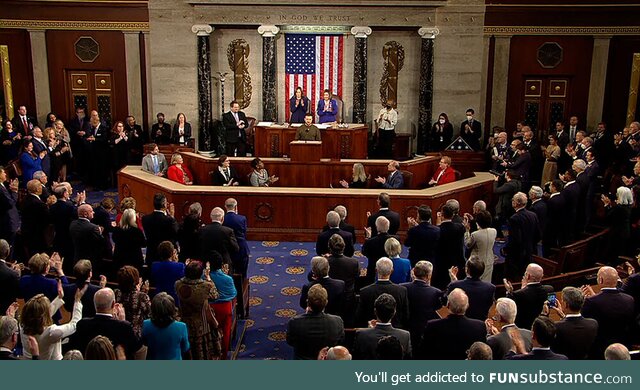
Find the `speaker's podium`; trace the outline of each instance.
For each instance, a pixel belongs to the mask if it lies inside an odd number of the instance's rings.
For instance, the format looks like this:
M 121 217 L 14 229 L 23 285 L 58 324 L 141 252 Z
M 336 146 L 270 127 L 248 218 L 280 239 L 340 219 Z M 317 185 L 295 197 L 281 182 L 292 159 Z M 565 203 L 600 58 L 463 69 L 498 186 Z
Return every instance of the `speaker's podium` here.
M 318 162 L 322 157 L 322 141 L 307 141 L 300 140 L 296 141 L 290 141 L 290 149 L 291 161 L 298 162 Z

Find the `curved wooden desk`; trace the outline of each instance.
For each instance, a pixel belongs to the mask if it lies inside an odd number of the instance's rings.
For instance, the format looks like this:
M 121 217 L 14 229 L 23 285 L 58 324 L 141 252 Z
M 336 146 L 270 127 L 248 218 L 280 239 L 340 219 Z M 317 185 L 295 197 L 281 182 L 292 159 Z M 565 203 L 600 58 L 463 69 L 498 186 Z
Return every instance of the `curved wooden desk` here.
M 248 238 L 252 240 L 314 241 L 321 228 L 325 223 L 326 213 L 338 205 L 344 205 L 348 211 L 347 221 L 357 227 L 358 241 L 362 242 L 367 211 L 375 212 L 378 208 L 376 202 L 380 189 L 287 188 L 281 187 L 262 188 L 248 187 L 215 187 L 203 185 L 186 186 L 143 172 L 140 166 L 127 166 L 118 173 L 119 193 L 120 199 L 127 196 L 134 196 L 138 202 L 138 211 L 146 214 L 152 212 L 152 201 L 154 193 L 161 192 L 167 196 L 168 201 L 174 203 L 176 208 L 176 218 L 180 221 L 192 202 L 200 202 L 203 207 L 203 221 L 209 222 L 209 213 L 214 206 L 222 207 L 226 199 L 230 197 L 237 199 L 240 213 L 247 216 L 249 229 Z M 434 211 L 440 208 L 447 199 L 455 198 L 460 201 L 462 211 L 470 212 L 474 201 L 481 199 L 490 204 L 494 177 L 488 173 L 476 173 L 473 177 L 437 187 L 421 190 L 391 190 L 391 208 L 401 214 L 401 234 L 405 235 L 407 228 L 406 217 L 416 215 L 417 206 L 424 204 L 430 206 Z

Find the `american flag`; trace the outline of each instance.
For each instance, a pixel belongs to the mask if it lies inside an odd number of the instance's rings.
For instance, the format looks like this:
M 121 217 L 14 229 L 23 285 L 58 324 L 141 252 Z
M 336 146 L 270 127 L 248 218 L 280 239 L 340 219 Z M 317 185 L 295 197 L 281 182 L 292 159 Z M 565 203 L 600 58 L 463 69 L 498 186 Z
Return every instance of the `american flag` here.
M 288 121 L 290 116 L 289 101 L 298 86 L 302 88 L 304 94 L 310 99 L 311 109 L 315 115 L 316 103 L 321 99 L 324 89 L 329 89 L 333 95 L 342 97 L 343 49 L 343 35 L 290 34 L 285 34 L 285 60 L 286 64 L 285 77 L 285 106 L 286 120 Z

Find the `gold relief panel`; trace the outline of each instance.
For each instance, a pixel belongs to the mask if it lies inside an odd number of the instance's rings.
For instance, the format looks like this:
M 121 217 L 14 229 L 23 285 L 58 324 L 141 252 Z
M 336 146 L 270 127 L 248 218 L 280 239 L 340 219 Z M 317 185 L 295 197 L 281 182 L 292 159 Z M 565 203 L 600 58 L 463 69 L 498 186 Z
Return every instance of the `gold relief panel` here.
M 553 98 L 562 97 L 566 97 L 567 81 L 565 80 L 550 80 L 549 93 L 549 97 L 555 97 Z
M 8 119 L 12 119 L 14 110 L 13 101 L 12 88 L 9 57 L 8 46 L 4 45 L 0 45 L 0 73 L 2 77 L 2 88 L 0 88 L 0 116 L 3 120 Z
M 542 80 L 526 80 L 525 83 L 525 92 L 524 90 L 525 97 L 541 97 L 542 85 Z
M 241 110 L 249 106 L 251 102 L 252 91 L 251 78 L 249 72 L 249 62 L 248 58 L 250 53 L 250 45 L 243 39 L 236 39 L 230 43 L 227 49 L 228 62 L 231 70 L 234 72 L 234 99 L 239 103 Z

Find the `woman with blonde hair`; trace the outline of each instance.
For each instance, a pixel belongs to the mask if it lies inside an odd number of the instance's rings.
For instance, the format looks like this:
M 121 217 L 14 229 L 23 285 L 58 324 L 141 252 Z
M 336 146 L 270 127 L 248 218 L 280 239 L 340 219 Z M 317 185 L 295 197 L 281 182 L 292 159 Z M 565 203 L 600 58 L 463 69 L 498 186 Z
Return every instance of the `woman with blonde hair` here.
M 84 356 L 86 360 L 126 360 L 126 358 L 123 347 L 119 344 L 115 349 L 109 338 L 99 335 L 92 339 L 87 345 Z
M 59 181 L 62 182 L 67 181 L 67 168 L 70 163 L 73 156 L 70 144 L 71 140 L 70 134 L 64 125 L 63 120 L 57 119 L 54 123 L 55 135 L 59 142 L 60 154 L 59 156 L 60 160 L 60 164 Z
M 173 153 L 170 166 L 167 171 L 167 177 L 168 179 L 181 184 L 189 185 L 193 185 L 193 176 L 188 168 L 183 164 L 183 160 L 182 156 L 178 153 Z
M 134 197 L 126 197 L 121 200 L 119 207 L 119 211 L 116 217 L 116 224 L 119 224 L 122 217 L 123 213 L 126 209 L 133 209 L 136 213 L 136 221 L 138 228 L 142 231 L 144 231 L 142 225 L 141 216 L 136 210 L 137 203 Z
M 401 257 L 402 247 L 399 241 L 395 238 L 391 237 L 386 240 L 384 246 L 384 250 L 391 260 L 393 264 L 393 271 L 389 279 L 394 283 L 398 284 L 402 283 L 411 282 L 411 264 L 409 260 Z
M 138 227 L 136 213 L 135 209 L 125 209 L 117 227 L 113 229 L 112 237 L 114 244 L 114 260 L 119 267 L 125 265 L 132 265 L 140 269 L 144 264 L 142 248 L 146 247 L 146 239 L 142 230 Z
M 364 168 L 363 164 L 359 163 L 355 163 L 352 168 L 352 181 L 353 182 L 349 183 L 345 180 L 341 180 L 340 183 L 344 188 L 366 188 L 367 186 L 368 177 Z
M 39 348 L 39 358 L 42 360 L 62 360 L 61 345 L 61 340 L 70 336 L 76 331 L 76 324 L 82 317 L 82 307 L 81 299 L 87 289 L 88 285 L 76 291 L 71 320 L 67 323 L 63 325 L 55 325 L 51 316 L 60 308 L 64 305 L 62 283 L 58 281 L 58 294 L 52 303 L 44 294 L 38 294 L 27 301 L 22 310 L 21 317 L 21 337 L 24 348 L 24 353 L 25 357 L 30 358 L 31 354 L 28 341 L 28 336 L 32 336 L 36 338 Z

